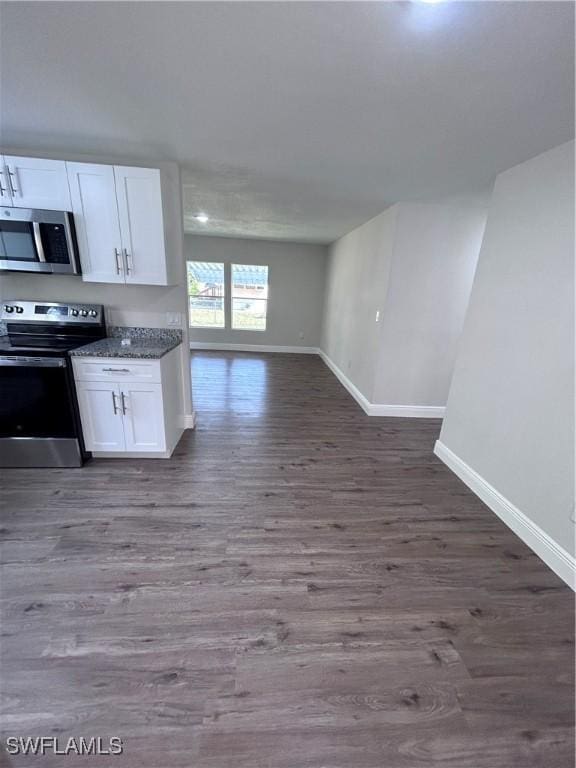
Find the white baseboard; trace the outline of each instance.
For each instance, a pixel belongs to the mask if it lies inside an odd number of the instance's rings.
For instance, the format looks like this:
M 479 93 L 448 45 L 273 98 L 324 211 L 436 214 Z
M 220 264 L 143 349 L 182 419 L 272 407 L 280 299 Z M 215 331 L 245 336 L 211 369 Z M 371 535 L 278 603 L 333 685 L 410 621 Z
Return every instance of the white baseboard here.
M 323 361 L 341 383 L 358 403 L 367 414 L 370 414 L 370 408 L 371 404 L 365 396 L 361 392 L 345 375 L 340 369 L 328 356 L 323 350 L 319 350 L 319 355 Z
M 482 477 L 444 444 L 438 440 L 435 445 L 434 454 L 442 461 L 515 533 L 565 582 L 576 591 L 576 559 Z
M 185 429 L 194 429 L 196 422 L 196 415 L 193 411 L 192 414 L 184 414 L 179 417 L 179 424 L 180 428 Z
M 317 347 L 297 346 L 283 346 L 250 344 L 218 343 L 190 341 L 190 350 L 197 350 L 237 351 L 254 352 L 289 353 L 300 354 L 319 354 L 319 350 Z
M 173 451 L 165 451 L 163 452 L 92 452 L 93 458 L 132 459 L 170 459 Z
M 429 418 L 443 418 L 445 411 L 445 407 L 439 406 L 406 405 L 378 404 L 370 402 L 329 357 L 320 349 L 319 354 L 322 359 L 342 384 L 349 392 L 359 404 L 366 413 L 371 416 L 392 417 Z
M 443 419 L 445 412 L 445 406 L 401 405 L 370 404 L 370 408 L 369 415 L 376 416 L 404 417 L 415 418 L 436 418 Z

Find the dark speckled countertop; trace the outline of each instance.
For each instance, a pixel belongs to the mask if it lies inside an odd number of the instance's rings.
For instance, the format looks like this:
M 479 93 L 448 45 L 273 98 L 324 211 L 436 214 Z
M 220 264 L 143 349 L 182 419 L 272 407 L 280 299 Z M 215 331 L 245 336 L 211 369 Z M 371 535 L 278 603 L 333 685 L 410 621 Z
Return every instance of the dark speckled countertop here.
M 69 354 L 76 357 L 90 357 L 136 359 L 159 359 L 176 347 L 182 342 L 182 331 L 175 329 L 112 327 L 108 328 L 109 337 L 72 350 Z M 122 346 L 122 339 L 130 338 L 130 345 Z

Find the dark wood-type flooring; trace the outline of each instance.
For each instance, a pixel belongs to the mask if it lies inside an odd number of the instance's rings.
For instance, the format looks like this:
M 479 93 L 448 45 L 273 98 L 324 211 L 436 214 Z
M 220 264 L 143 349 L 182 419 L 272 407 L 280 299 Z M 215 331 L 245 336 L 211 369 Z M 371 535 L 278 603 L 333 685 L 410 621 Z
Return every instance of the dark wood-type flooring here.
M 431 453 L 440 421 L 367 418 L 317 356 L 198 352 L 191 361 L 198 429 L 185 435 L 172 460 L 97 460 L 80 470 L 9 470 L 2 476 L 2 735 L 121 736 L 125 748 L 122 757 L 14 758 L 13 766 L 164 768 L 573 768 L 574 603 L 571 591 Z

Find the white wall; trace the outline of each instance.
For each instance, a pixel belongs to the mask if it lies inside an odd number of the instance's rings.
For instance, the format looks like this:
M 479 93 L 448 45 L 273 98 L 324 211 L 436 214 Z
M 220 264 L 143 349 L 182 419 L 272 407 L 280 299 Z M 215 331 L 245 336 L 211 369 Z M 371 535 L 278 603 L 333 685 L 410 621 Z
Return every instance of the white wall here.
M 189 328 L 190 342 L 273 346 L 318 347 L 320 343 L 324 289 L 325 265 L 327 250 L 324 246 L 246 239 L 185 235 L 185 249 L 186 259 L 201 261 L 269 265 L 269 295 L 266 330 L 261 332 L 229 329 L 207 329 Z
M 410 203 L 399 205 L 393 258 L 381 325 L 373 397 L 374 403 L 426 406 L 445 406 L 455 361 L 457 345 L 462 329 L 485 225 L 487 203 L 483 201 L 463 201 L 455 203 L 423 204 Z
M 461 331 L 486 218 L 486 203 L 480 199 L 424 204 L 407 203 L 396 205 L 337 241 L 331 248 L 328 268 L 322 349 L 325 353 L 370 404 L 427 408 L 445 406 L 459 337 Z
M 331 246 L 327 270 L 322 342 L 322 349 L 329 358 L 370 402 L 373 398 L 380 326 L 375 321 L 376 310 L 383 311 L 392 260 L 398 210 L 399 206 L 394 206 L 376 217 L 339 239 Z
M 455 455 L 568 552 L 574 552 L 574 526 L 569 517 L 573 511 L 574 487 L 574 143 L 565 144 L 501 174 L 497 179 L 461 342 L 440 439 Z

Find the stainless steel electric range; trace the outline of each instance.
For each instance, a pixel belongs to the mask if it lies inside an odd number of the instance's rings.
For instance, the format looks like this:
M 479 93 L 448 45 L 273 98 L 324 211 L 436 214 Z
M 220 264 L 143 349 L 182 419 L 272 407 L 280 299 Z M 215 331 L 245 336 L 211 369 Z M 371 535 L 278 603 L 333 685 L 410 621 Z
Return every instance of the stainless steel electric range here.
M 103 309 L 101 305 L 74 304 L 33 301 L 9 300 L 4 303 L 0 317 L 5 324 L 6 334 L 0 337 L 0 467 L 80 467 L 90 455 L 84 449 L 71 362 L 67 351 L 107 336 Z

